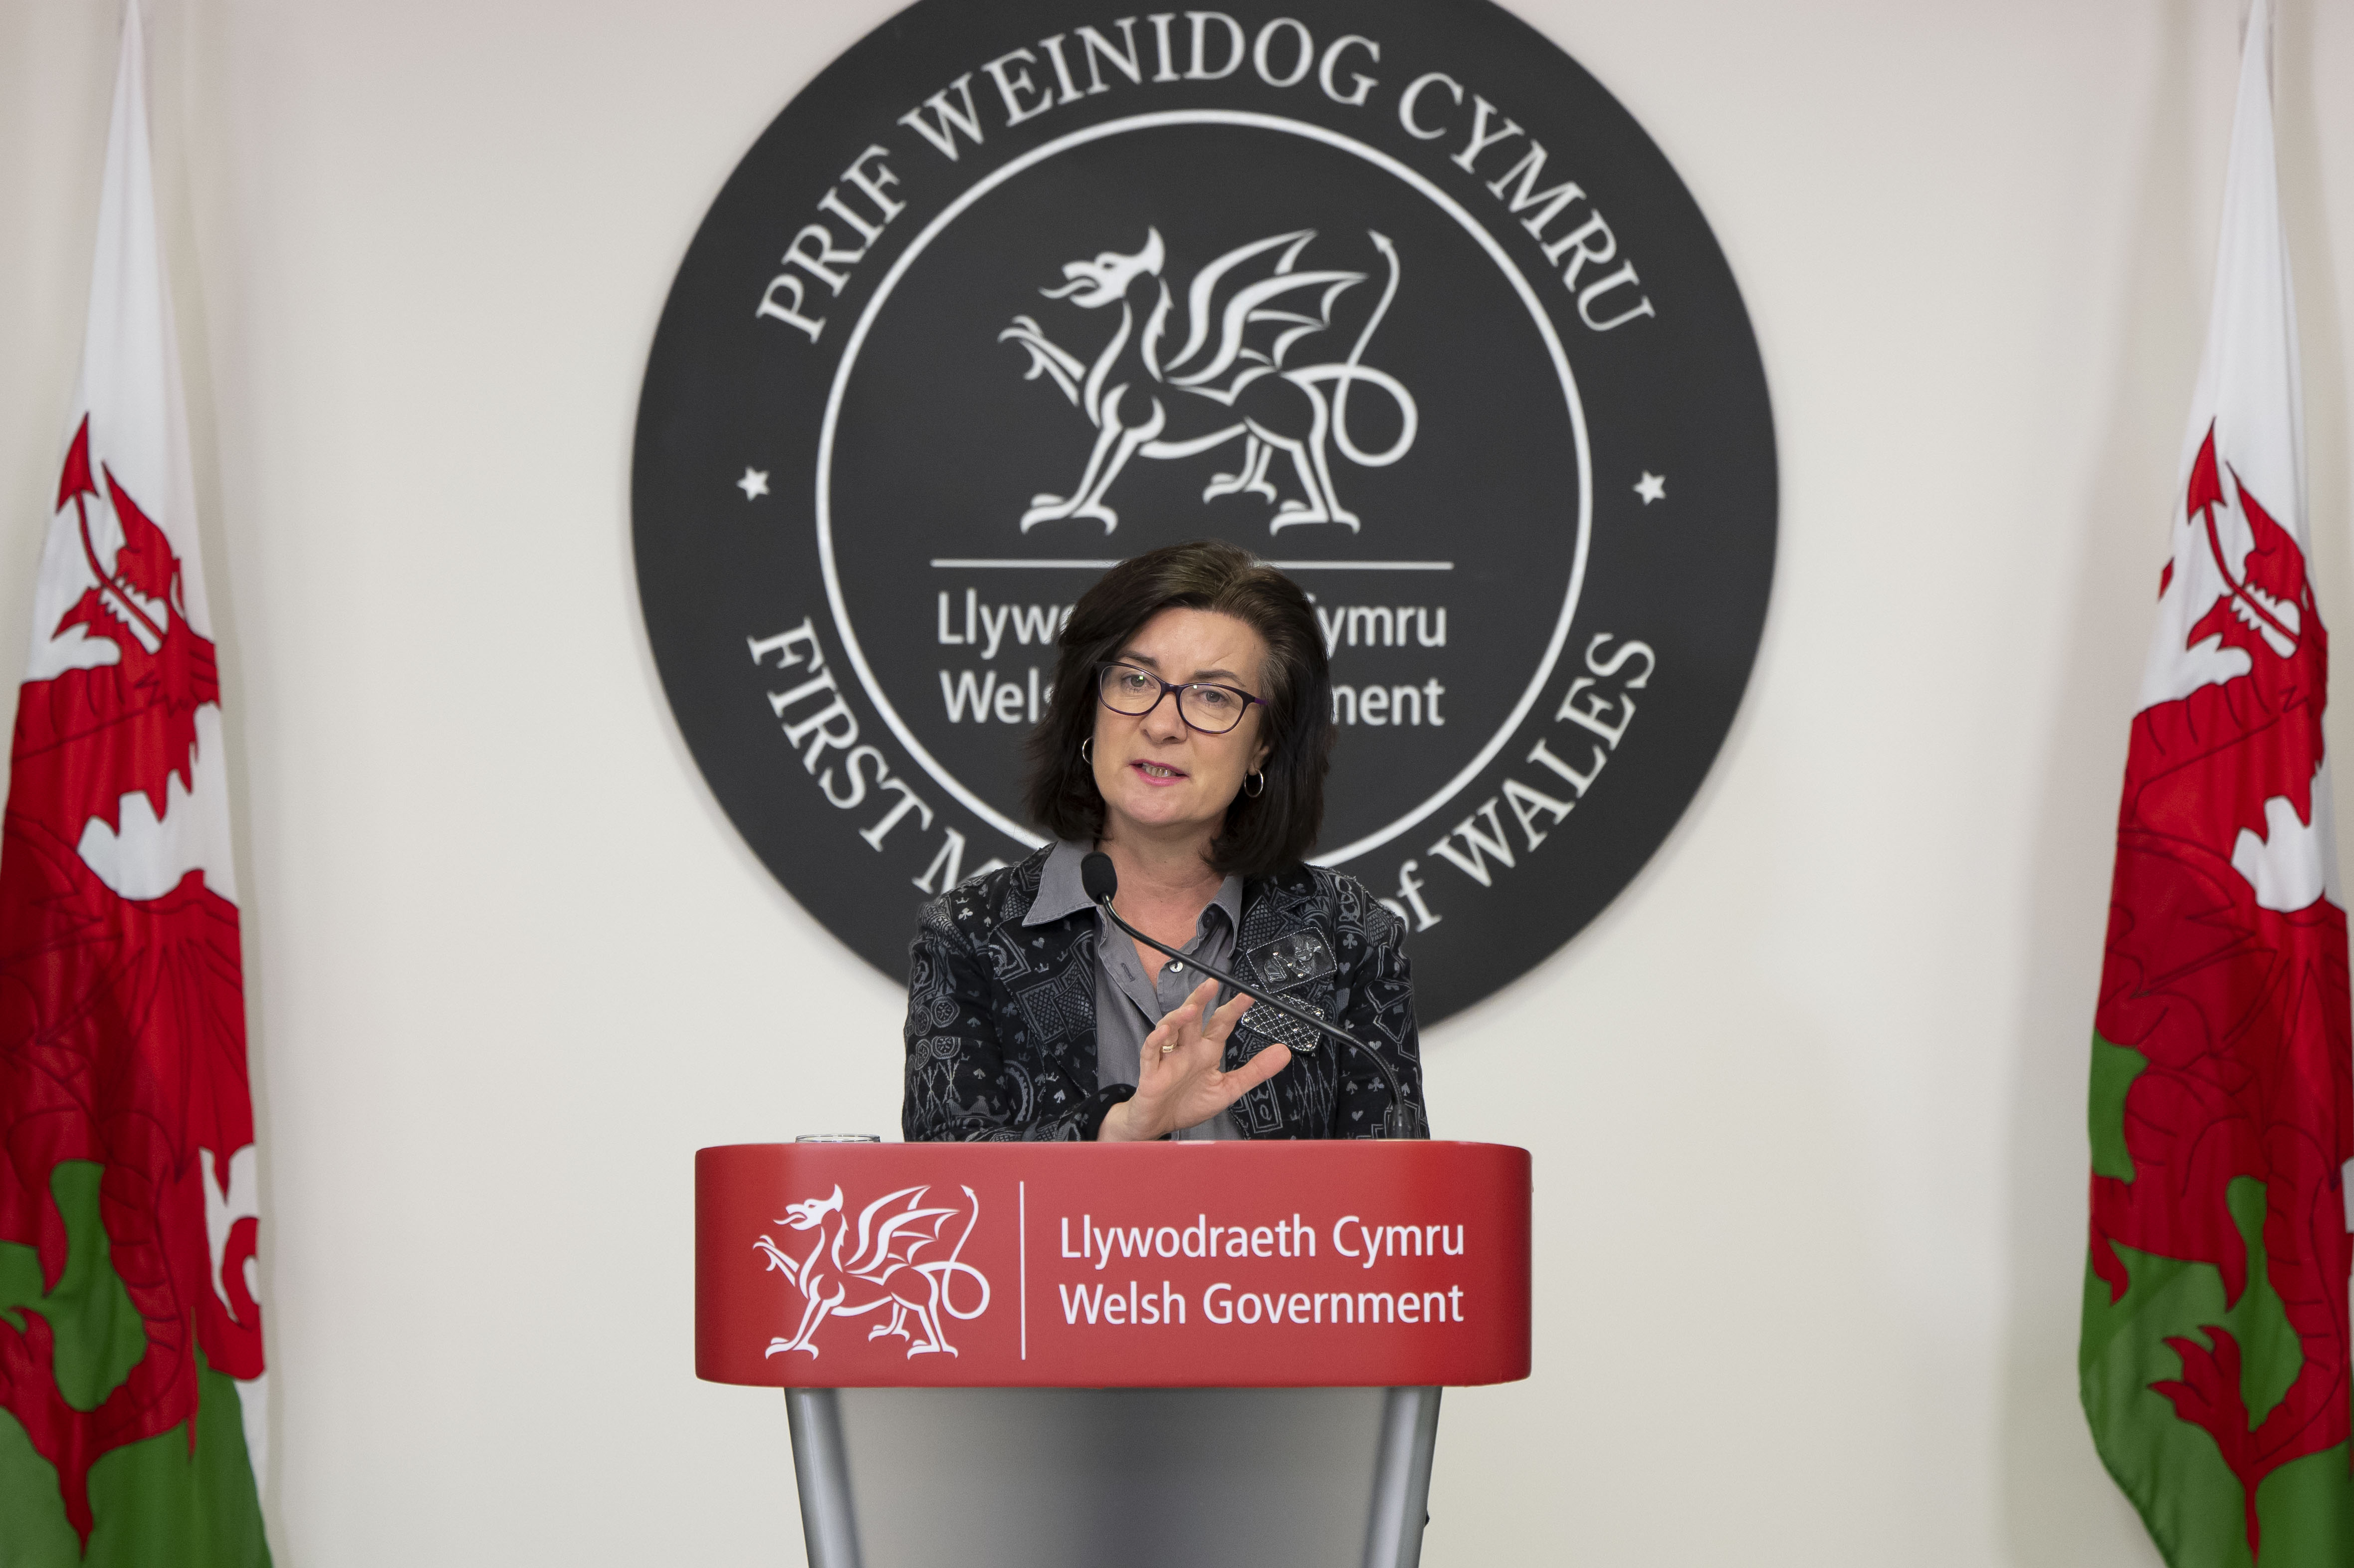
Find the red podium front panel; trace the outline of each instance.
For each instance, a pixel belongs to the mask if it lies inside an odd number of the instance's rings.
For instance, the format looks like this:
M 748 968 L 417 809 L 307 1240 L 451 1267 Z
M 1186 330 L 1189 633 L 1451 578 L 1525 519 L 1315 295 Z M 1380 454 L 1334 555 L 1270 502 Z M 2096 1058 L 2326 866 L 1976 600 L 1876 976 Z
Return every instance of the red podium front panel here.
M 1118 1145 L 769 1143 L 697 1151 L 696 1372 L 708 1381 L 772 1386 L 1427 1386 L 1506 1383 L 1529 1373 L 1530 1155 L 1518 1148 L 1456 1142 L 1357 1141 Z

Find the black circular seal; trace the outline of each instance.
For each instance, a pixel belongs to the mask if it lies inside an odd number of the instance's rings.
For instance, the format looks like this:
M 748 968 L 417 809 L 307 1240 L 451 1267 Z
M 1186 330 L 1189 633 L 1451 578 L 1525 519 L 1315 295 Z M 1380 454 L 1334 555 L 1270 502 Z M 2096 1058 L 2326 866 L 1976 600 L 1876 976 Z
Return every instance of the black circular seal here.
M 1055 636 L 1076 597 L 1113 560 L 1193 536 L 1225 536 L 1290 571 L 1312 597 L 1334 668 L 1337 743 L 1320 860 L 1350 870 L 1407 920 L 1425 1022 L 1479 1001 L 1568 940 L 1626 885 L 1681 817 L 1727 732 L 1753 662 L 1771 581 L 1777 492 L 1770 412 L 1756 346 L 1728 266 L 1681 181 L 1627 111 L 1561 50 L 1485 0 L 1368 0 L 1117 16 L 1067 0 L 924 0 L 866 37 L 795 98 L 728 179 L 682 265 L 653 344 L 641 403 L 633 480 L 636 566 L 651 644 L 684 736 L 726 812 L 784 886 L 861 955 L 897 974 L 919 900 L 1041 842 L 1020 811 L 1021 744 L 1050 702 Z

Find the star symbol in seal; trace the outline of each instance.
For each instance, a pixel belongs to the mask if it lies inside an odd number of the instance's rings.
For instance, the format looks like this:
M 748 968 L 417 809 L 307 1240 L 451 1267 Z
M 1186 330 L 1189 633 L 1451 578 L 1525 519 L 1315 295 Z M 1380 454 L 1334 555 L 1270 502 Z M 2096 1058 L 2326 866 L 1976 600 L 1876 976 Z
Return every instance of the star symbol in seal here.
M 759 471 L 748 466 L 742 478 L 736 482 L 737 487 L 743 491 L 748 501 L 769 494 L 768 471 Z
M 1664 499 L 1665 492 L 1665 482 L 1663 477 L 1645 471 L 1638 481 L 1633 487 L 1647 507 L 1652 503 Z

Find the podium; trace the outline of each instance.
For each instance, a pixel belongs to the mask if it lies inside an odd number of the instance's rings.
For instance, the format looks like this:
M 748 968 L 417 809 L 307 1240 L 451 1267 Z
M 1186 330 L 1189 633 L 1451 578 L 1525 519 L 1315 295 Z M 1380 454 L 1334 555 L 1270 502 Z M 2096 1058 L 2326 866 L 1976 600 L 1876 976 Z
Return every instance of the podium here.
M 810 1562 L 818 1568 L 888 1568 L 891 1556 L 983 1562 L 1324 1561 L 1410 1568 L 1418 1559 L 1441 1388 L 1520 1380 L 1529 1370 L 1529 1154 L 1520 1149 L 1446 1141 L 1351 1141 L 1116 1145 L 801 1143 L 706 1148 L 696 1154 L 696 1372 L 708 1381 L 785 1389 Z

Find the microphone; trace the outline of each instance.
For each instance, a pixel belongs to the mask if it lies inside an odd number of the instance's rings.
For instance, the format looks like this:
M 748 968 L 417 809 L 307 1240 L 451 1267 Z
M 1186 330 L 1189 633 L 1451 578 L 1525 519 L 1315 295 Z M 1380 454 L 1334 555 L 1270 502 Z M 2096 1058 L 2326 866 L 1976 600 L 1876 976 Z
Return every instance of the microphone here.
M 1119 875 L 1108 855 L 1095 851 L 1082 859 L 1081 880 L 1084 892 L 1120 930 L 1171 959 L 1192 965 L 1202 973 L 1309 1027 L 1345 1044 L 1370 1060 L 1389 1090 L 1391 1103 L 1384 1118 L 1383 1133 L 1385 1138 L 1415 1139 L 1427 1136 L 1419 1130 L 1394 1070 L 1375 1050 L 1336 1025 L 1163 944 L 1126 922 L 1113 906 Z

